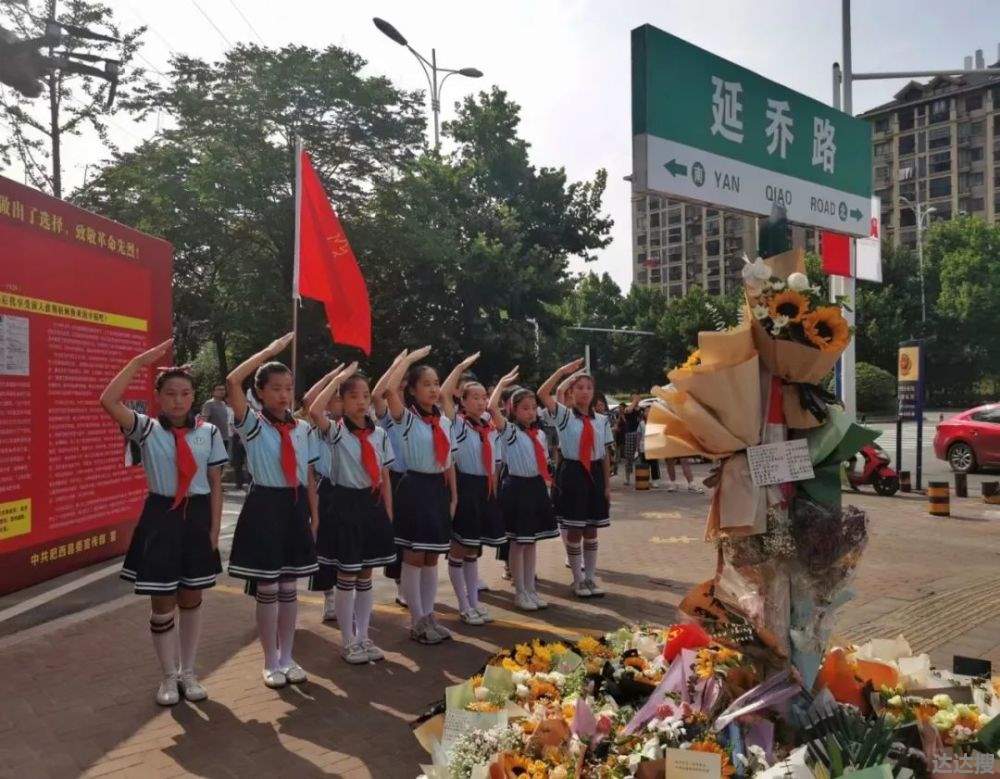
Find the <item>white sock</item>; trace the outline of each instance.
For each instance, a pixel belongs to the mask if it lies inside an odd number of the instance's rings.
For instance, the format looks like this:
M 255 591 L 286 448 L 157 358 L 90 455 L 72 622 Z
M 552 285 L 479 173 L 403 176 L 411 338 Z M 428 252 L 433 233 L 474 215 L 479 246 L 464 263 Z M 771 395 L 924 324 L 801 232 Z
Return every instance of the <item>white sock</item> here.
M 150 629 L 155 650 L 160 663 L 164 676 L 176 675 L 178 671 L 179 651 L 178 633 L 176 629 L 174 612 L 162 614 L 153 612 L 150 616 Z
M 265 669 L 271 671 L 277 670 L 279 666 L 278 635 L 278 583 L 273 583 L 257 584 L 256 593 L 256 619 L 260 641 L 263 649 L 265 662 Z
M 524 585 L 527 592 L 536 593 L 536 544 L 527 544 L 523 546 L 521 557 L 522 555 Z
M 470 608 L 474 609 L 478 608 L 479 604 L 478 591 L 479 591 L 478 562 L 478 558 L 474 557 L 465 557 L 463 564 L 463 570 L 466 586 L 466 590 Z
M 294 662 L 292 657 L 297 615 L 297 580 L 280 581 L 278 596 L 278 618 L 279 668 L 287 668 Z
M 567 566 L 571 566 L 571 562 L 569 558 L 569 532 L 565 527 L 560 527 L 560 536 L 564 546 L 566 550 L 566 562 Z
M 596 537 L 593 538 L 585 538 L 583 542 L 583 549 L 584 571 L 586 579 L 593 580 L 596 573 L 598 549 L 598 541 Z
M 421 572 L 422 568 L 408 563 L 402 562 L 401 569 L 400 588 L 407 603 L 410 615 L 411 627 L 415 627 L 417 622 L 424 616 L 422 608 L 421 589 Z
M 468 611 L 470 606 L 469 597 L 467 590 L 466 580 L 463 569 L 463 558 L 455 559 L 450 555 L 447 556 L 449 577 L 457 598 L 460 612 L 464 612 Z
M 369 628 L 374 600 L 373 582 L 371 578 L 356 580 L 355 608 L 354 615 L 356 634 L 356 640 L 365 641 L 369 639 Z
M 194 673 L 195 661 L 201 630 L 202 614 L 201 602 L 197 606 L 190 608 L 179 607 L 180 646 L 180 668 L 182 672 Z
M 526 591 L 524 573 L 524 559 L 525 545 L 512 541 L 510 542 L 509 561 L 510 571 L 516 594 L 521 594 Z
M 342 578 L 338 577 L 336 586 L 335 603 L 335 608 L 337 615 L 337 620 L 342 636 L 342 644 L 346 648 L 355 642 L 354 628 L 354 615 L 356 595 L 355 587 L 357 581 L 353 578 Z
M 420 570 L 420 600 L 423 610 L 423 616 L 428 616 L 433 614 L 435 606 L 437 590 L 438 571 L 436 565 L 425 565 Z
M 567 556 L 572 574 L 574 586 L 580 584 L 584 580 L 582 551 L 580 542 L 571 543 L 567 541 L 566 546 Z

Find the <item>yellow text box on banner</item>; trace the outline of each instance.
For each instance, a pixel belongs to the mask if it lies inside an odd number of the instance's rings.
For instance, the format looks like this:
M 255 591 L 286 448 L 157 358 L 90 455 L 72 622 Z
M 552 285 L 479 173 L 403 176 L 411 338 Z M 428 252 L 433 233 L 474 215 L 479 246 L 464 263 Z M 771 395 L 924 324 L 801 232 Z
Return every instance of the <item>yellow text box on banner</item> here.
M 72 305 L 4 292 L 0 292 L 0 307 L 30 313 L 71 319 L 101 325 L 145 332 L 148 330 L 148 323 L 145 319 L 91 309 Z

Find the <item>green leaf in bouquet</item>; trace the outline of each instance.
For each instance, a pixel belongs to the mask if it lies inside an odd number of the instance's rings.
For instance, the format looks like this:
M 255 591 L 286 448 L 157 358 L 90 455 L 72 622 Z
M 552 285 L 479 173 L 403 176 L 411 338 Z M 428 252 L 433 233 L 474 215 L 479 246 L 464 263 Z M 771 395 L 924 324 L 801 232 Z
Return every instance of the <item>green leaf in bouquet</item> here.
M 1000 748 L 1000 714 L 992 718 L 986 725 L 981 728 L 977 736 L 978 743 L 982 745 L 985 751 L 991 753 L 996 753 Z
M 451 686 L 445 688 L 445 692 L 446 710 L 450 710 L 459 711 L 464 710 L 467 705 L 475 700 L 474 690 L 471 682 L 468 680 L 460 684 Z
M 583 663 L 582 657 L 571 650 L 561 654 L 553 670 L 557 671 L 565 675 L 573 674 Z
M 511 671 L 501 666 L 490 665 L 485 669 L 483 681 L 483 685 L 492 692 L 506 696 L 510 696 L 514 691 L 516 686 L 513 680 Z
M 841 776 L 844 770 L 843 754 L 837 740 L 833 734 L 828 734 L 824 742 L 827 754 L 830 761 L 830 775 L 835 778 Z

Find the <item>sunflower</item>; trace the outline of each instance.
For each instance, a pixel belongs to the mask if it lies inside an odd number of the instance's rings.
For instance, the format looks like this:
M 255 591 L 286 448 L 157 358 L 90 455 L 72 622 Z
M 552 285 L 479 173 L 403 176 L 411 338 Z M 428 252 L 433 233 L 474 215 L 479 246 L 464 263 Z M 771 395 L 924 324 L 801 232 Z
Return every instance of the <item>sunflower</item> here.
M 682 369 L 690 369 L 699 366 L 701 363 L 701 359 L 700 350 L 694 350 L 688 358 L 686 362 L 682 365 Z
M 772 319 L 782 316 L 787 317 L 790 323 L 799 323 L 809 310 L 809 301 L 801 294 L 793 290 L 786 290 L 772 297 L 769 304 L 770 315 Z
M 731 764 L 729 756 L 724 748 L 714 740 L 710 739 L 693 742 L 690 746 L 690 751 L 719 754 L 721 763 L 721 773 L 724 778 L 735 774 L 735 767 Z
M 838 306 L 825 306 L 817 309 L 802 318 L 802 325 L 806 336 L 811 343 L 822 351 L 842 351 L 846 346 L 850 338 L 850 329 Z
M 707 679 L 714 675 L 715 669 L 715 658 L 713 652 L 708 649 L 701 649 L 697 652 L 695 664 L 695 672 L 699 679 Z

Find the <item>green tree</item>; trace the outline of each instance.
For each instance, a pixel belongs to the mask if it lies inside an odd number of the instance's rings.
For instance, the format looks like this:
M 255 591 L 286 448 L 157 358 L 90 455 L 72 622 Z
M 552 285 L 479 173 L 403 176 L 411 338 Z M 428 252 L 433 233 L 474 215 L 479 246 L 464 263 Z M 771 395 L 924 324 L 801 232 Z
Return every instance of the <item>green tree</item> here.
M 858 362 L 866 362 L 895 374 L 898 348 L 900 341 L 920 336 L 920 291 L 916 256 L 906 247 L 894 249 L 888 241 L 882 243 L 883 284 L 859 280 L 856 290 L 856 345 Z
M 332 46 L 320 51 L 294 45 L 277 50 L 239 45 L 214 64 L 185 56 L 175 58 L 166 82 L 148 81 L 128 103 L 138 113 L 165 112 L 170 128 L 128 153 L 115 153 L 99 175 L 73 197 L 79 204 L 169 240 L 174 246 L 174 296 L 177 349 L 181 360 L 193 357 L 205 340 L 214 343 L 218 368 L 224 374 L 233 361 L 290 328 L 293 242 L 294 149 L 296 136 L 302 138 L 348 231 L 370 203 L 379 184 L 394 177 L 421 152 L 424 126 L 420 95 L 399 90 L 383 77 L 362 74 L 366 62 L 354 53 Z M 302 313 L 300 351 L 316 372 L 333 357 L 321 306 L 307 301 Z

